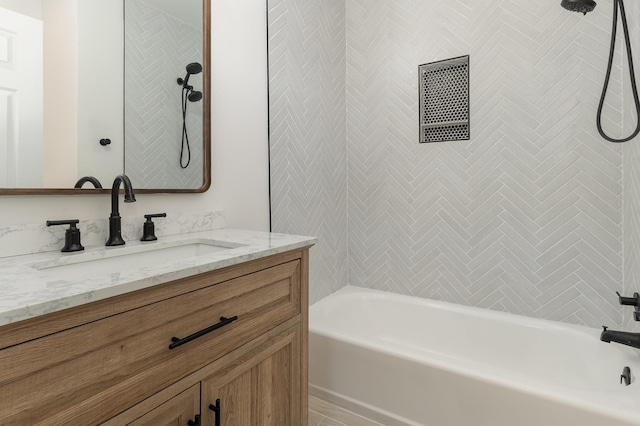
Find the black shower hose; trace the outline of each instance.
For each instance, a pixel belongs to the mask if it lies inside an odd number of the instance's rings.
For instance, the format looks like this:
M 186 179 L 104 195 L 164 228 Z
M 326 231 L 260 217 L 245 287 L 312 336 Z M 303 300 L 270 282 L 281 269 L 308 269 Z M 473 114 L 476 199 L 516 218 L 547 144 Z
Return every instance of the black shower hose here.
M 191 154 L 187 128 L 186 123 L 186 117 L 189 91 L 188 87 L 183 87 L 182 92 L 181 102 L 182 110 L 182 137 L 180 155 L 180 165 L 182 169 L 186 169 L 189 165 L 191 160 Z M 183 160 L 184 156 L 185 146 L 187 151 L 187 157 L 186 164 Z
M 626 16 L 623 0 L 614 0 L 613 23 L 612 27 L 610 51 L 609 56 L 608 66 L 602 93 L 597 113 L 597 127 L 601 136 L 608 141 L 618 143 L 626 142 L 637 136 L 640 132 L 640 101 L 636 84 L 631 45 Z M 629 136 L 621 139 L 612 138 L 605 133 L 602 127 L 602 112 L 609 83 L 611 74 L 615 49 L 617 28 L 618 16 L 618 9 L 620 9 L 620 14 L 622 19 L 630 76 L 636 111 L 637 123 L 635 131 Z

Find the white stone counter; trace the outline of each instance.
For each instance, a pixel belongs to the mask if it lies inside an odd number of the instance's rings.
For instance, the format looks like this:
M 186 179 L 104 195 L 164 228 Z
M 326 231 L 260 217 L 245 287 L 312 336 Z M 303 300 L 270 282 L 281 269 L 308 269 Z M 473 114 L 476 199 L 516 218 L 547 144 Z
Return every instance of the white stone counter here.
M 77 253 L 52 252 L 0 258 L 0 325 L 4 325 L 146 288 L 179 279 L 315 244 L 317 238 L 280 234 L 229 229 L 215 230 L 160 237 L 156 242 L 129 241 L 125 246 L 113 247 L 93 247 Z M 188 242 L 206 241 L 215 242 L 230 248 L 216 252 L 171 260 L 156 265 L 134 268 L 126 268 L 116 273 L 98 273 L 94 276 L 78 278 L 51 278 L 41 268 L 76 263 L 80 255 L 84 259 L 99 259 L 116 255 L 125 257 L 129 253 L 144 251 L 146 247 L 160 248 L 173 246 Z

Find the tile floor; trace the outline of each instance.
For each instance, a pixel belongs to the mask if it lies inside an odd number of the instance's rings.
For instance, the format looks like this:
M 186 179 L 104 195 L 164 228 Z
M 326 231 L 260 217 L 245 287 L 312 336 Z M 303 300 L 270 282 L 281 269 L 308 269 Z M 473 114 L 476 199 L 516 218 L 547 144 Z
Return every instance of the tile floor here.
M 352 413 L 315 397 L 309 396 L 309 426 L 381 426 L 381 424 Z

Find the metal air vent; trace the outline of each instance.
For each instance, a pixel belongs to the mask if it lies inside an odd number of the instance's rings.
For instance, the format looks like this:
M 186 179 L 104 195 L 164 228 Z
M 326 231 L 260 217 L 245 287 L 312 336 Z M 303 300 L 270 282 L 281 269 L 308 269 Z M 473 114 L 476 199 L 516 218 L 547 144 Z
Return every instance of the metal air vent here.
M 420 111 L 420 143 L 462 140 L 470 140 L 469 118 L 470 114 L 469 101 L 469 55 L 451 59 L 419 65 Z

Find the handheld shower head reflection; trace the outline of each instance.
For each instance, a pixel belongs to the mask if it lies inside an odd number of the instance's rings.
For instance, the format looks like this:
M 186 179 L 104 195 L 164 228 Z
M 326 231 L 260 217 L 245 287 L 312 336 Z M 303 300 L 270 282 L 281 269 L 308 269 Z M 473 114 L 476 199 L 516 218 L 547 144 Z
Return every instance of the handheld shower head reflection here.
M 177 79 L 177 83 L 182 87 L 181 103 L 182 115 L 182 128 L 181 147 L 179 161 L 181 168 L 185 169 L 189 166 L 191 159 L 191 152 L 187 124 L 187 107 L 190 101 L 192 103 L 201 101 L 203 97 L 203 92 L 194 90 L 193 86 L 189 85 L 188 82 L 191 75 L 201 73 L 203 69 L 201 64 L 197 62 L 191 62 L 186 67 L 186 71 L 187 73 L 184 79 L 180 78 Z
M 202 66 L 201 64 L 197 62 L 192 62 L 194 63 L 191 63 L 186 66 L 186 70 L 188 74 L 199 74 L 201 71 L 202 73 Z
M 589 12 L 593 11 L 596 6 L 596 2 L 592 0 L 562 0 L 561 6 L 566 9 L 570 11 L 582 13 L 585 15 Z
M 196 74 L 198 74 L 202 72 L 202 66 L 201 64 L 197 62 L 192 62 L 194 63 L 189 63 L 186 67 L 186 75 L 184 79 L 182 78 L 178 78 L 177 81 L 178 84 L 181 85 L 186 88 L 188 85 L 188 81 L 191 75 Z
M 198 91 L 191 91 L 188 96 L 188 100 L 191 102 L 196 102 L 200 101 L 203 97 L 203 96 L 202 92 Z

